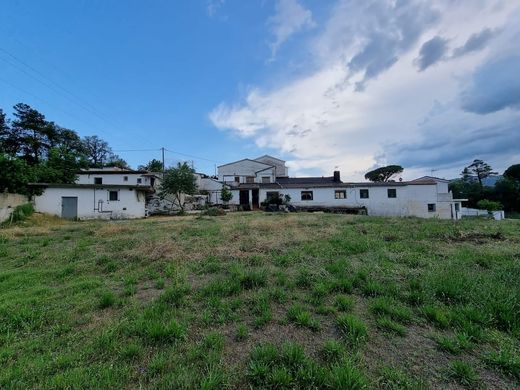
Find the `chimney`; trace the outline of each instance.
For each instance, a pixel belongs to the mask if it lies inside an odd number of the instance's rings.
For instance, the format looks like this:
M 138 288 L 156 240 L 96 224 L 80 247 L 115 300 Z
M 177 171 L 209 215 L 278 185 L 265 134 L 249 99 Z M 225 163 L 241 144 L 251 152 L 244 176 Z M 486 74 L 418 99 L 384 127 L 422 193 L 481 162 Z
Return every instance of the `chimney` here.
M 336 182 L 341 182 L 340 177 L 340 171 L 334 171 L 333 176 L 333 181 Z

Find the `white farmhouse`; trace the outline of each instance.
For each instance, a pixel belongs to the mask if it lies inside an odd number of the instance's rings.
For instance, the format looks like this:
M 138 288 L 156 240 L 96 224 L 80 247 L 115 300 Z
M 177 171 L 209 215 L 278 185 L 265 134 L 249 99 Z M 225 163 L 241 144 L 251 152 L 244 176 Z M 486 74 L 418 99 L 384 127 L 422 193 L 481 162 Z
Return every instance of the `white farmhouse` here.
M 448 190 L 448 180 L 426 176 L 410 181 L 376 183 L 372 182 L 341 182 L 339 171 L 335 171 L 332 177 L 312 177 L 290 178 L 284 161 L 270 156 L 264 156 L 254 160 L 244 159 L 218 167 L 219 179 L 231 187 L 234 196 L 230 203 L 240 205 L 246 209 L 258 209 L 261 203 L 271 197 L 288 196 L 292 205 L 303 210 L 328 210 L 350 212 L 365 212 L 369 215 L 378 216 L 413 216 L 425 218 L 461 219 L 461 203 L 465 199 L 453 199 L 452 193 Z
M 154 174 L 142 171 L 137 171 L 112 167 L 105 168 L 94 168 L 83 170 L 79 173 L 76 182 L 72 184 L 35 183 L 31 186 L 43 189 L 43 194 L 33 197 L 36 211 L 71 219 L 120 219 L 141 218 L 147 216 L 147 196 L 154 193 L 158 177 Z

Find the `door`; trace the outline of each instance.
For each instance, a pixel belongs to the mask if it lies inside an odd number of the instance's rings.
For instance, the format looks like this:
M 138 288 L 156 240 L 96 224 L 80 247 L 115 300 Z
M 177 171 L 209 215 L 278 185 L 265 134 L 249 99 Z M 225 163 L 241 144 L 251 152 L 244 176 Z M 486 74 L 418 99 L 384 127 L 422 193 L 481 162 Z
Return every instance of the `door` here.
M 252 192 L 252 198 L 253 208 L 255 209 L 259 208 L 259 190 L 257 189 L 253 189 Z
M 76 197 L 62 197 L 62 204 L 61 217 L 67 219 L 76 219 L 77 217 L 78 205 L 78 198 Z
M 240 190 L 239 195 L 240 205 L 245 206 L 249 206 L 249 190 Z

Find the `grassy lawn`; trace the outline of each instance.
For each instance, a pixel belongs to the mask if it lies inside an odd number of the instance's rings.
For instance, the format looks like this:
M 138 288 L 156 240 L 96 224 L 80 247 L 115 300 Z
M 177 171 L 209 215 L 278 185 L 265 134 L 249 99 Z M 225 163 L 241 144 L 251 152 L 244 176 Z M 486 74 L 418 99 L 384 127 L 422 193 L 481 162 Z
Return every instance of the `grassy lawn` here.
M 66 222 L 36 215 L 22 225 L 0 229 L 0 388 L 175 388 L 198 389 L 245 388 L 415 389 L 420 388 L 518 388 L 520 381 L 520 221 L 388 219 L 326 214 L 295 214 L 237 213 L 219 217 L 176 217 L 114 222 Z

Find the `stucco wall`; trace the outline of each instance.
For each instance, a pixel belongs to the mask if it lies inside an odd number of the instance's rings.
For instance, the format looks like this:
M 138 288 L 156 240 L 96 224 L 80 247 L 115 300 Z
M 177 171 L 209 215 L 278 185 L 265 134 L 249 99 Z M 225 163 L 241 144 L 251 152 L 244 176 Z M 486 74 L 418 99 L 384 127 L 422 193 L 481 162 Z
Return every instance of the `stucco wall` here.
M 140 218 L 145 217 L 145 192 L 127 189 L 115 189 L 107 186 L 101 189 L 87 188 L 47 188 L 42 195 L 35 197 L 35 211 L 56 215 L 61 217 L 62 197 L 78 197 L 78 219 L 92 219 L 96 218 L 105 219 L 121 219 Z M 119 193 L 119 201 L 109 201 L 109 190 L 117 190 Z M 95 210 L 99 206 L 101 206 L 101 210 Z
M 18 206 L 25 203 L 29 202 L 28 198 L 24 195 L 9 193 L 0 193 L 0 222 L 7 220 L 11 215 L 12 211 Z
M 235 176 L 240 176 L 240 183 L 246 183 L 246 176 L 257 177 L 257 172 L 265 169 L 270 167 L 267 165 L 256 161 L 250 160 L 245 160 L 234 163 L 225 165 L 218 168 L 219 181 L 233 182 Z M 271 176 L 271 182 L 274 182 L 274 169 L 269 169 L 259 173 L 259 176 Z M 258 179 L 255 179 L 255 182 L 258 182 Z

